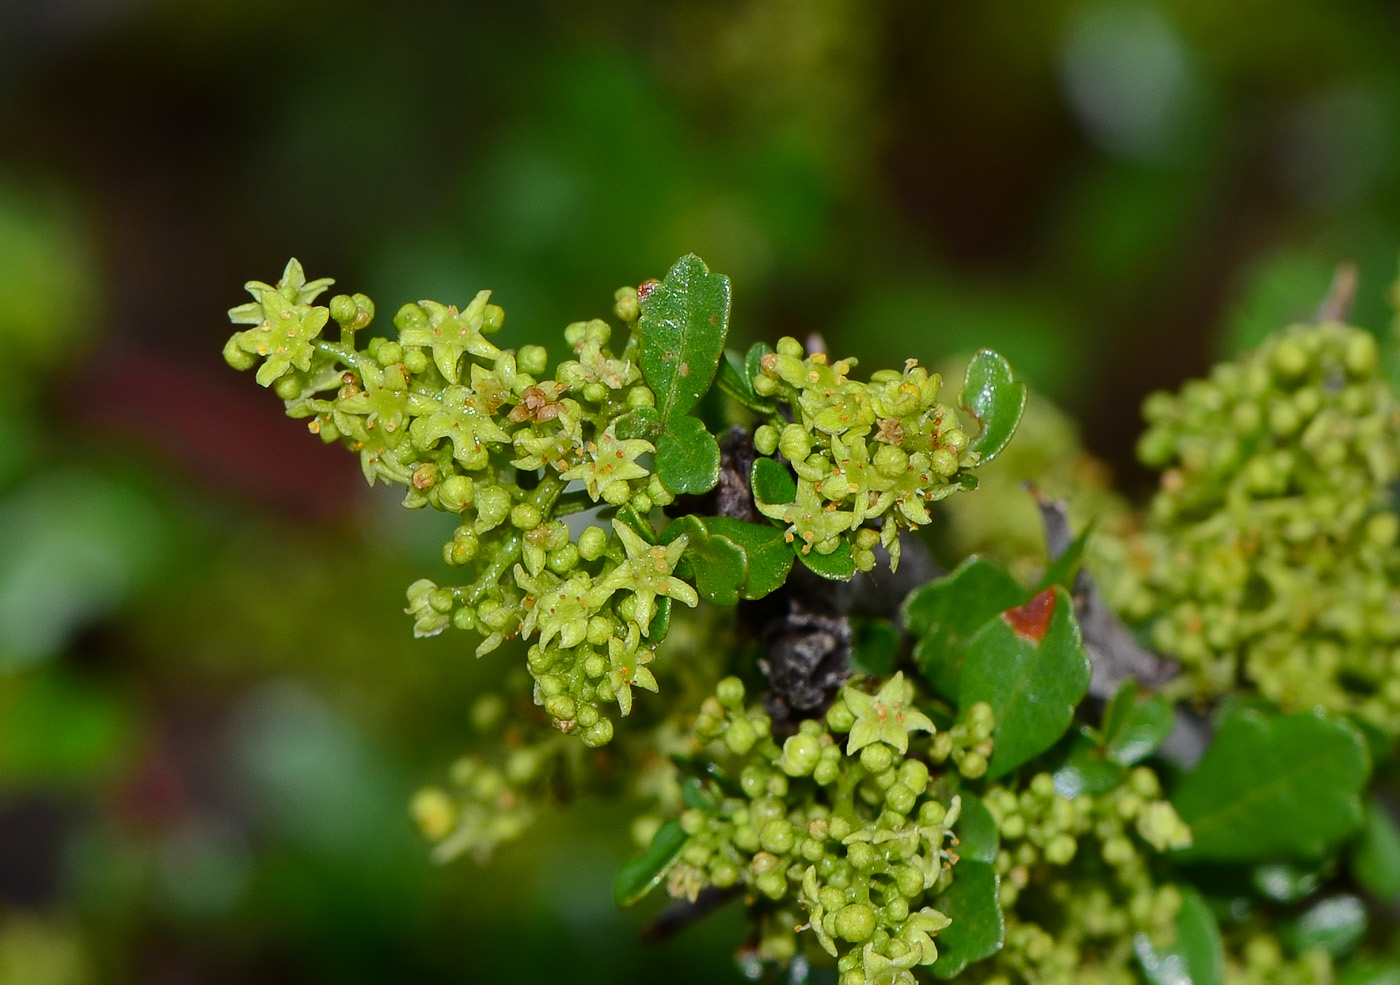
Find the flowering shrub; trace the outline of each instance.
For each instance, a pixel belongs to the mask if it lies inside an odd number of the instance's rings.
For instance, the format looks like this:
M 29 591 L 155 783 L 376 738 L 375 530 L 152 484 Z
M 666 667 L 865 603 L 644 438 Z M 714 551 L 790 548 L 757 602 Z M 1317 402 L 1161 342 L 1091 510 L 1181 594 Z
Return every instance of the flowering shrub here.
M 560 362 L 538 344 L 503 350 L 491 341 L 506 317 L 483 290 L 462 308 L 424 300 L 397 310 L 394 336 L 356 342 L 376 313 L 363 294 L 316 302 L 332 282 L 307 280 L 294 259 L 276 285 L 251 281 L 224 357 L 274 391 L 313 434 L 358 453 L 366 479 L 404 486 L 404 506 L 450 512 L 460 521 L 442 551 L 453 585 L 424 577 L 409 586 L 407 611 L 419 637 L 459 629 L 477 637 L 476 655 L 524 648 L 470 709 L 479 744 L 411 805 L 439 860 L 522 837 L 543 804 L 562 790 L 599 789 L 641 800 L 637 857 L 621 868 L 614 895 L 628 906 L 662 888 L 675 901 L 657 926 L 672 929 L 733 898 L 749 909 L 753 930 L 740 963 L 755 976 L 776 967 L 849 985 L 941 979 L 995 983 L 1393 982 L 1382 906 L 1400 897 L 1400 828 L 1367 786 L 1388 770 L 1400 724 L 1400 555 L 1391 484 L 1400 472 L 1400 405 L 1380 374 L 1376 338 L 1336 322 L 1293 328 L 1174 396 L 1152 397 L 1140 454 L 1163 478 L 1140 523 L 1074 537 L 1062 506 L 1043 499 L 1048 555 L 1028 583 L 985 557 L 937 573 L 917 536 L 947 497 L 977 490 L 980 472 L 1013 438 L 1027 391 L 995 352 L 977 352 L 957 393 L 918 361 L 855 379 L 856 362 L 791 339 L 728 351 L 729 282 L 689 255 L 658 280 L 616 292 L 613 317 L 569 324 Z

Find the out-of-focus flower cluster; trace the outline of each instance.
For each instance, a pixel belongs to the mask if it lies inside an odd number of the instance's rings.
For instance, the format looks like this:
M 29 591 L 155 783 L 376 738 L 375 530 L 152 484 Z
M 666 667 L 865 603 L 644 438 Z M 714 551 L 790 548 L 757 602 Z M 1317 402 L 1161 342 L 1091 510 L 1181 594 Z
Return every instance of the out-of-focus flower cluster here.
M 1145 405 L 1150 427 L 1139 443 L 1143 462 L 1164 469 L 1159 490 L 1150 505 L 1143 544 L 1148 567 L 1127 612 L 1134 618 L 1154 617 L 1152 643 L 1183 662 L 1185 681 L 1195 696 L 1224 696 L 1244 680 L 1285 709 L 1319 706 L 1357 713 L 1394 734 L 1400 731 L 1400 527 L 1388 490 L 1400 471 L 1400 407 L 1378 372 L 1378 345 L 1369 332 L 1331 322 L 1282 332 L 1257 351 L 1216 367 L 1209 379 L 1190 382 L 1176 395 L 1156 394 Z

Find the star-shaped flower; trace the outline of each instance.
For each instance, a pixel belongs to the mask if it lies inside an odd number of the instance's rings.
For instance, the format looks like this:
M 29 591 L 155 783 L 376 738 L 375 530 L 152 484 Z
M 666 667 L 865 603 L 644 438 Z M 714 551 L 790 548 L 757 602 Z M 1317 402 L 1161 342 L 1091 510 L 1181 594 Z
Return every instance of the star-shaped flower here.
M 758 503 L 758 508 L 764 515 L 789 525 L 786 535 L 789 543 L 796 537 L 803 542 L 803 553 L 809 553 L 813 547 L 828 544 L 851 526 L 849 512 L 837 510 L 817 490 L 814 483 L 803 477 L 798 478 L 795 502 L 783 504 Z
M 539 646 L 545 649 L 556 636 L 558 649 L 569 649 L 582 643 L 587 635 L 588 618 L 597 610 L 588 602 L 593 579 L 585 572 L 579 571 L 563 582 L 551 577 L 533 578 L 518 564 L 514 571 L 516 583 L 528 591 L 533 599 L 521 628 L 522 635 L 528 635 L 539 629 Z
M 878 951 L 874 943 L 867 943 L 862 950 L 862 967 L 867 985 L 916 985 L 916 980 L 910 970 L 914 963 L 910 961 L 913 952 L 899 959 L 893 959 Z
M 449 438 L 453 445 L 454 456 L 467 470 L 479 470 L 487 464 L 488 451 L 484 446 L 486 442 L 509 443 L 511 437 L 497 425 L 480 405 L 478 395 L 467 386 L 450 386 L 443 391 L 439 399 L 417 394 L 410 397 L 410 409 L 418 416 L 409 429 L 415 444 L 424 451 L 430 450 L 440 439 Z
M 619 440 L 616 436 L 614 423 L 605 430 L 596 443 L 590 441 L 579 451 L 580 459 L 576 465 L 561 474 L 562 479 L 583 481 L 591 498 L 597 501 L 603 488 L 615 481 L 642 478 L 650 474 L 648 470 L 636 461 L 638 456 L 656 451 L 652 443 L 639 439 Z
M 876 742 L 884 742 L 903 754 L 907 752 L 909 732 L 918 731 L 935 732 L 935 725 L 926 715 L 910 704 L 913 697 L 913 686 L 903 679 L 902 671 L 897 673 L 873 696 L 849 685 L 843 689 L 844 700 L 857 719 L 850 732 L 848 743 L 848 753 L 854 753 L 866 746 Z
M 445 306 L 437 302 L 424 300 L 416 306 L 406 305 L 393 320 L 399 329 L 400 345 L 431 349 L 435 363 L 444 378 L 455 384 L 459 379 L 459 362 L 465 352 L 492 361 L 500 354 L 500 350 L 485 338 L 481 331 L 491 291 L 485 290 L 478 293 L 471 303 L 460 312 L 455 306 Z
M 578 385 L 595 382 L 603 384 L 613 390 L 617 390 L 636 380 L 640 374 L 636 366 L 629 360 L 613 358 L 603 350 L 604 340 L 595 335 L 590 335 L 575 346 L 578 358 L 561 364 L 558 370 L 559 378 L 573 381 Z
M 257 300 L 230 309 L 228 313 L 231 323 L 257 325 L 270 317 L 269 310 L 278 310 L 289 305 L 308 306 L 335 281 L 331 278 L 323 278 L 310 282 L 306 281 L 303 267 L 296 258 L 292 258 L 285 267 L 282 277 L 275 287 L 259 281 L 247 281 L 243 287 Z M 276 298 L 268 298 L 269 293 L 276 294 Z
M 608 654 L 611 668 L 608 677 L 623 716 L 630 714 L 632 703 L 631 687 L 636 686 L 655 693 L 658 689 L 654 675 L 646 666 L 654 657 L 653 649 L 640 646 L 640 632 L 636 623 L 629 623 L 626 638 L 621 638 L 615 635 L 608 640 Z
M 361 369 L 363 389 L 347 385 L 338 394 L 334 410 L 337 427 L 343 432 L 365 440 L 370 432 L 378 430 L 386 445 L 396 445 L 408 411 L 408 393 L 402 373 L 397 368 L 387 372 L 367 362 Z
M 230 309 L 228 315 L 233 324 L 249 324 L 257 327 L 234 334 L 229 346 L 251 355 L 267 358 L 255 377 L 260 385 L 267 386 L 294 368 L 308 372 L 314 351 L 314 341 L 329 320 L 329 309 L 311 306 L 312 301 L 334 282 L 330 277 L 307 283 L 301 264 L 293 257 L 287 265 L 276 287 L 256 280 L 247 282 L 244 287 L 256 300 Z
M 937 958 L 938 952 L 932 937 L 951 923 L 950 917 L 939 911 L 926 906 L 918 911 L 909 915 L 897 936 L 909 944 L 918 957 L 914 963 L 920 965 L 932 964 Z
M 647 544 L 631 527 L 615 518 L 612 525 L 626 552 L 626 558 L 599 581 L 590 595 L 590 602 L 599 608 L 618 590 L 631 591 L 635 597 L 635 618 L 642 635 L 648 635 L 658 596 L 666 596 L 694 608 L 700 599 L 694 588 L 672 574 L 686 546 L 687 539 L 684 534 L 665 546 Z

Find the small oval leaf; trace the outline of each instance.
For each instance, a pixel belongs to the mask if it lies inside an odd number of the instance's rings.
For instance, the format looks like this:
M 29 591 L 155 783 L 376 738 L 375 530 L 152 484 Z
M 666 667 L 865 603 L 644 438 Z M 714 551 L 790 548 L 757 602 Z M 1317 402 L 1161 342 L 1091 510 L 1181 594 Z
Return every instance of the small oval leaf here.
M 639 364 L 646 382 L 656 394 L 658 413 L 668 422 L 688 412 L 709 388 L 721 359 L 730 310 L 730 284 L 725 276 L 711 273 L 699 257 L 691 253 L 676 262 L 663 280 L 639 304 L 638 336 L 640 341 Z
M 939 933 L 937 940 L 938 956 L 930 969 L 938 979 L 950 979 L 960 974 L 970 963 L 990 957 L 1003 947 L 1005 932 L 1004 918 L 998 899 L 999 880 L 993 863 L 963 858 L 953 867 L 953 880 L 950 886 L 935 898 L 934 907 L 948 916 L 952 922 Z
M 1114 760 L 1126 766 L 1134 765 L 1154 753 L 1171 732 L 1174 724 L 1174 715 L 1170 703 L 1159 695 L 1144 691 L 1136 681 L 1128 680 L 1115 692 L 1104 713 L 1102 728 L 1108 753 Z
M 795 502 L 797 490 L 796 481 L 786 467 L 771 458 L 761 457 L 756 459 L 751 470 L 751 488 L 756 501 L 765 505 L 777 505 Z
M 667 422 L 666 430 L 656 441 L 655 463 L 657 475 L 669 491 L 678 494 L 699 494 L 709 491 L 718 483 L 720 467 L 720 450 L 715 439 L 697 418 L 682 415 Z
M 847 581 L 854 577 L 855 569 L 853 552 L 849 542 L 842 538 L 835 549 L 827 554 L 821 554 L 813 549 L 804 554 L 796 542 L 793 546 L 795 555 L 810 570 L 824 578 L 835 581 Z
M 614 884 L 614 900 L 619 907 L 630 907 L 639 901 L 660 884 L 689 839 L 677 819 L 670 819 L 663 824 L 654 837 L 648 850 L 642 855 L 626 862 L 620 870 Z
M 960 679 L 958 706 L 964 710 L 977 701 L 989 702 L 995 715 L 995 744 L 988 766 L 987 779 L 999 778 L 1054 745 L 1070 727 L 1074 711 L 1088 690 L 1090 666 L 1074 616 L 1072 603 L 1064 589 L 1058 586 L 1052 590 L 1055 601 L 1039 642 L 1019 632 L 1005 618 L 993 618 L 969 641 Z
M 990 461 L 1006 446 L 1018 426 L 1027 398 L 1027 386 L 1015 380 L 1011 368 L 1004 358 L 990 348 L 976 352 L 967 369 L 959 402 L 980 423 L 981 431 L 970 447 L 981 455 L 982 462 Z

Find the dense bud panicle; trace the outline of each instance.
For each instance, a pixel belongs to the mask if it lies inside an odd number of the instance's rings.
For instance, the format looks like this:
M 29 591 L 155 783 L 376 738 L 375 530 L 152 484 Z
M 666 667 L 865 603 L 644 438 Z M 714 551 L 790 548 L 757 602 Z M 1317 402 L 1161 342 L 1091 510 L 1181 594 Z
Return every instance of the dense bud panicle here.
M 1181 659 L 1186 672 L 1181 681 L 1194 697 L 1222 696 L 1243 680 L 1286 710 L 1317 707 L 1358 714 L 1393 735 L 1400 734 L 1400 614 L 1394 600 L 1400 585 L 1400 557 L 1394 549 L 1400 524 L 1389 489 L 1400 473 L 1400 404 L 1379 374 L 1378 346 L 1369 332 L 1336 323 L 1294 327 L 1234 361 L 1217 366 L 1209 379 L 1189 382 L 1177 395 L 1156 394 L 1146 402 L 1149 428 L 1138 446 L 1143 462 L 1164 470 L 1140 546 L 1150 562 L 1136 610 L 1153 615 L 1152 639 L 1158 650 Z
M 903 371 L 880 370 L 866 383 L 849 378 L 855 359 L 829 360 L 824 353 L 807 354 L 795 339 L 783 338 L 775 351 L 764 355 L 753 383 L 756 393 L 789 405 L 794 421 L 780 429 L 768 424 L 754 438 L 761 454 L 782 453 L 796 472 L 796 496 L 790 503 L 758 503 L 761 513 L 786 526 L 789 540 L 799 543 L 803 552 L 832 553 L 844 539 L 852 545 L 857 569 L 868 572 L 876 563 L 870 544 L 856 536 L 863 527 L 876 526 L 893 565 L 899 564 L 899 530 L 922 527 L 932 521 L 927 506 L 969 486 L 962 479 L 979 461 L 952 405 L 939 402 L 942 378 L 909 360 Z

